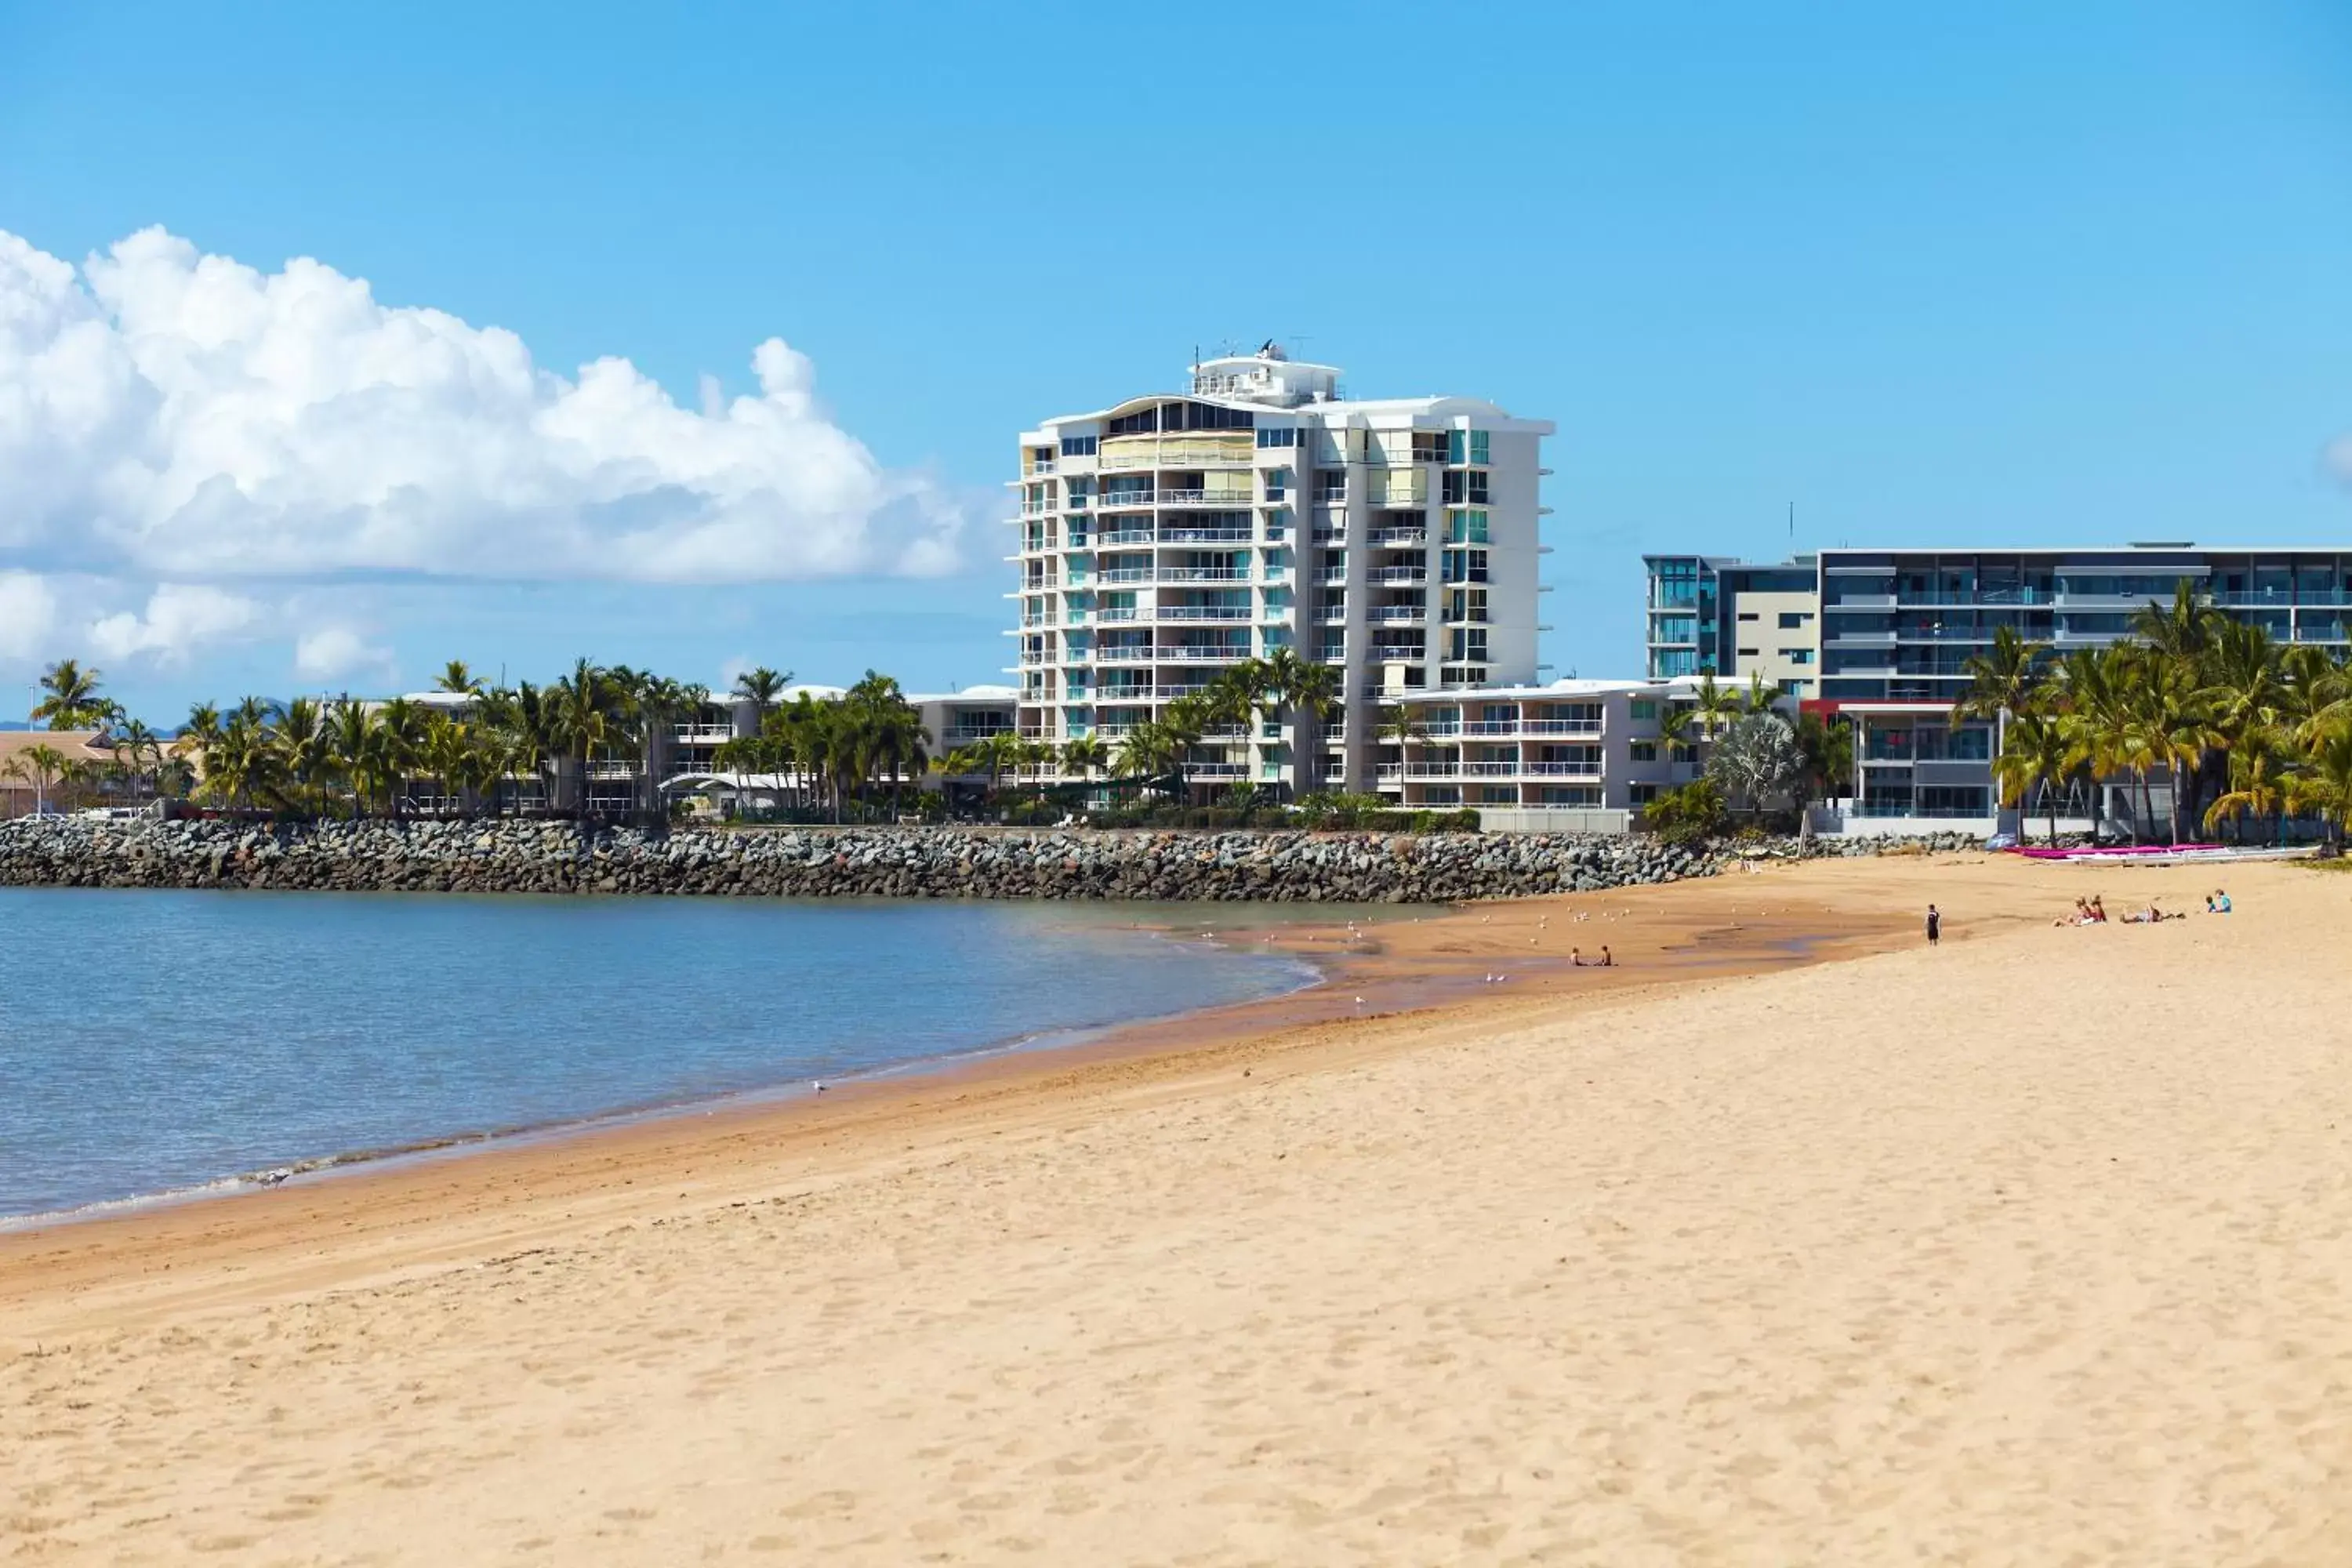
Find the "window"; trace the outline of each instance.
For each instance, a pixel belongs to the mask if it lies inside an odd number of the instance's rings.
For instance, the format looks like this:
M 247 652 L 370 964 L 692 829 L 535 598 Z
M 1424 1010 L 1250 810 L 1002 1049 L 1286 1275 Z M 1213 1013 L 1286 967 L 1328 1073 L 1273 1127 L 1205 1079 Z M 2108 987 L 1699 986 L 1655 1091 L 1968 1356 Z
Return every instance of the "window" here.
M 1635 763 L 1654 763 L 1657 759 L 1657 746 L 1655 741 L 1636 741 L 1630 743 L 1629 760 Z
M 1664 644 L 1696 644 L 1696 623 L 1693 617 L 1683 616 L 1662 616 L 1654 618 L 1652 641 Z
M 1448 583 L 1484 583 L 1488 581 L 1488 552 L 1484 550 L 1446 549 L 1442 555 L 1442 579 Z
M 1778 627 L 1782 630 L 1800 629 L 1813 618 L 1810 614 L 1796 612 L 1780 612 L 1778 617 Z
M 1065 457 L 1090 457 L 1097 454 L 1098 437 L 1092 436 L 1065 437 L 1060 441 L 1061 455 Z
M 1654 721 L 1657 716 L 1657 704 L 1654 699 L 1632 699 L 1629 707 L 1631 719 L 1641 721 Z
M 1445 618 L 1455 621 L 1484 622 L 1487 619 L 1487 590 L 1481 588 L 1456 588 L 1449 591 L 1446 596 Z
M 1295 426 L 1261 427 L 1256 430 L 1256 447 L 1262 449 L 1297 447 L 1298 432 Z
M 1753 622 L 1759 620 L 1759 615 L 1755 612 L 1739 612 L 1737 616 L 1738 622 Z
M 1647 806 L 1654 800 L 1661 787 L 1654 783 L 1634 783 L 1630 785 L 1629 797 L 1630 804 L 1636 808 Z
M 1490 433 L 1486 431 L 1466 431 L 1456 428 L 1445 432 L 1446 444 L 1445 461 L 1454 466 L 1468 465 L 1484 466 L 1489 462 Z
M 1280 502 L 1286 500 L 1288 489 L 1292 479 L 1292 470 L 1286 466 L 1266 470 L 1265 477 L 1265 499 L 1270 502 Z
M 1114 417 L 1108 424 L 1107 433 L 1113 437 L 1124 435 L 1151 433 L 1159 429 L 1159 410 L 1155 407 L 1133 414 Z
M 1487 658 L 1487 632 L 1480 627 L 1454 628 L 1448 635 L 1448 658 L 1450 662 L 1484 661 Z
M 1458 458 L 1450 456 L 1449 440 L 1459 432 L 1415 432 L 1412 437 L 1412 460 L 1416 463 L 1458 461 Z
M 1738 658 L 1755 658 L 1759 657 L 1759 649 L 1756 647 L 1739 647 L 1737 651 Z
M 1779 689 L 1783 695 L 1803 699 L 1811 694 L 1811 682 L 1804 679 L 1784 679 L 1778 682 Z
M 1486 511 L 1474 510 L 1447 512 L 1445 542 L 1450 544 L 1474 543 L 1482 544 L 1489 542 L 1489 519 Z
M 1809 647 L 1782 647 L 1778 650 L 1780 657 L 1789 663 L 1801 666 L 1810 665 L 1814 662 L 1814 650 Z
M 1449 470 L 1442 475 L 1442 501 L 1449 505 L 1471 504 L 1485 505 L 1489 501 L 1489 477 L 1485 471 L 1473 469 L 1462 471 Z

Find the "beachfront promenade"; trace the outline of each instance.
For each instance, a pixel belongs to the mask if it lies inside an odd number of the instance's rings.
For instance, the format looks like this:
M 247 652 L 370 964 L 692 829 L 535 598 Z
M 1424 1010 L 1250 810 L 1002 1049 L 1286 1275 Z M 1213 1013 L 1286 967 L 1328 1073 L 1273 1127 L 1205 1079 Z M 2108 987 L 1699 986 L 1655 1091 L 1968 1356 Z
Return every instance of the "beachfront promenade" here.
M 2352 935 L 2352 876 L 2284 865 L 2232 870 L 2236 913 L 2141 928 L 2052 926 L 2077 893 L 2197 909 L 2199 872 L 2035 866 L 1976 858 L 1838 861 L 1461 914 L 1382 932 L 1395 951 L 1509 967 L 1523 978 L 1426 1014 L 1318 1022 L 1171 1058 L 1115 1060 L 396 1171 L 0 1244 L 0 1445 L 11 1457 L 0 1552 L 73 1564 L 188 1561 L 1059 1563 L 2341 1563 L 2352 1534 L 2352 1164 L 2342 956 Z M 1600 933 L 1628 967 L 1595 973 L 1557 962 Z M 1920 945 L 1916 916 L 1933 900 L 1948 916 L 1940 950 Z

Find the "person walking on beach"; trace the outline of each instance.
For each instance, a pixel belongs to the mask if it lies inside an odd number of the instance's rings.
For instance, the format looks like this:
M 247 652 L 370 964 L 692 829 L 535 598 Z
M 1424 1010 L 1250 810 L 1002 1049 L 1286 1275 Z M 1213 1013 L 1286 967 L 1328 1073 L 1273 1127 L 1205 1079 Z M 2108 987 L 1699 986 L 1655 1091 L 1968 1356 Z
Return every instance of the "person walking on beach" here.
M 1930 904 L 1927 909 L 1926 919 L 1926 932 L 1928 944 L 1932 948 L 1938 944 L 1940 931 L 1940 916 L 1936 905 Z

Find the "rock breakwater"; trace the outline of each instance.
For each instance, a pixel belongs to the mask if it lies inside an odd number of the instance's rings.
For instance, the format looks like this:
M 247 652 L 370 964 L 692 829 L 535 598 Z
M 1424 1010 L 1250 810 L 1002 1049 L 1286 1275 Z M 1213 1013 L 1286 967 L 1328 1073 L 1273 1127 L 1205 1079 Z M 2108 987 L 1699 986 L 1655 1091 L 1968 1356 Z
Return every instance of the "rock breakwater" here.
M 1714 874 L 1729 856 L 1635 837 L 1563 835 L 1397 835 L 1176 831 L 1069 832 L 951 828 L 682 829 L 665 834 L 532 822 L 378 822 L 284 825 L 73 818 L 0 822 L 0 885 L 370 891 L 1337 902 L 1444 902 L 1649 884 Z

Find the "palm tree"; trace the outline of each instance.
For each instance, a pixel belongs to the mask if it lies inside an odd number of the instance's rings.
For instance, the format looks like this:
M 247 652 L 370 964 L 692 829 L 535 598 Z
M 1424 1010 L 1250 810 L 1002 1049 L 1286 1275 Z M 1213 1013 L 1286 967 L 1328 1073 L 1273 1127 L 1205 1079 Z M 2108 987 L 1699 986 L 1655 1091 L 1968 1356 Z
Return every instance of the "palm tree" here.
M 278 724 L 275 738 L 281 766 L 289 782 L 290 797 L 310 815 L 319 815 L 323 807 L 326 791 L 337 774 L 339 760 L 333 733 L 317 700 L 305 697 L 290 700 Z
M 43 742 L 27 747 L 12 759 L 2 772 L 25 783 L 35 791 L 35 815 L 45 815 L 47 807 L 47 797 L 64 777 L 68 759 L 54 746 Z
M 484 682 L 473 673 L 464 661 L 453 659 L 446 663 L 443 670 L 436 679 L 435 689 L 444 692 L 479 695 L 484 691 Z
M 1099 738 L 1089 735 L 1073 738 L 1064 742 L 1060 750 L 1059 761 L 1063 773 L 1083 779 L 1088 778 L 1108 764 L 1108 749 Z
M 2341 850 L 2345 841 L 2347 823 L 2352 823 L 2352 724 L 2332 730 L 2315 738 L 2305 755 L 2302 771 L 2291 778 L 2287 787 L 2289 810 L 2318 816 L 2325 826 L 2330 844 Z
M 365 815 L 371 787 L 376 783 L 375 763 L 379 754 L 373 740 L 374 719 L 364 704 L 345 696 L 328 710 L 323 731 L 332 762 L 322 772 L 348 782 L 352 794 L 352 813 L 355 818 Z
M 1727 728 L 1741 712 L 1741 702 L 1737 693 L 1717 684 L 1715 674 L 1710 670 L 1703 674 L 1695 696 L 1695 708 L 1703 740 L 1711 741 Z
M 1331 666 L 1304 658 L 1296 648 L 1286 645 L 1276 648 L 1265 662 L 1269 687 L 1279 706 L 1291 715 L 1290 737 L 1293 749 L 1293 774 L 1297 794 L 1310 793 L 1320 780 L 1321 729 L 1341 703 L 1341 676 Z
M 737 700 L 750 702 L 754 708 L 755 722 L 763 718 L 793 678 L 791 671 L 781 671 L 762 666 L 739 674 L 734 681 L 731 695 Z
M 2058 786 L 2081 768 L 2086 754 L 2083 744 L 2071 726 L 2035 705 L 2011 717 L 2001 749 L 1992 758 L 1992 773 L 2003 806 L 2029 807 L 2034 789 L 2040 788 L 2048 814 L 2049 842 L 2054 847 L 2058 837 Z
M 1818 713 L 1801 712 L 1794 731 L 1802 761 L 1802 778 L 1806 805 L 1815 799 L 1828 800 L 1835 796 L 1841 787 L 1851 784 L 1854 770 L 1853 732 L 1851 721 L 1841 719 L 1824 721 Z
M 2281 774 L 2284 759 L 2271 731 L 2252 731 L 2242 736 L 2229 753 L 2231 788 L 2219 796 L 2205 813 L 2204 825 L 2210 830 L 2225 818 L 2240 824 L 2247 814 L 2256 816 L 2281 814 L 2286 801 Z M 2241 844 L 2244 839 L 2242 826 L 2236 836 Z
M 77 660 L 67 658 L 49 666 L 39 678 L 39 688 L 46 695 L 31 710 L 30 719 L 53 730 L 81 730 L 100 727 L 114 708 L 100 693 L 100 670 L 83 668 Z
M 571 674 L 557 680 L 550 689 L 554 730 L 570 767 L 572 792 L 570 804 L 575 815 L 583 821 L 588 815 L 590 762 L 597 751 L 605 745 L 614 708 L 614 694 L 608 672 L 583 657 L 577 658 Z

